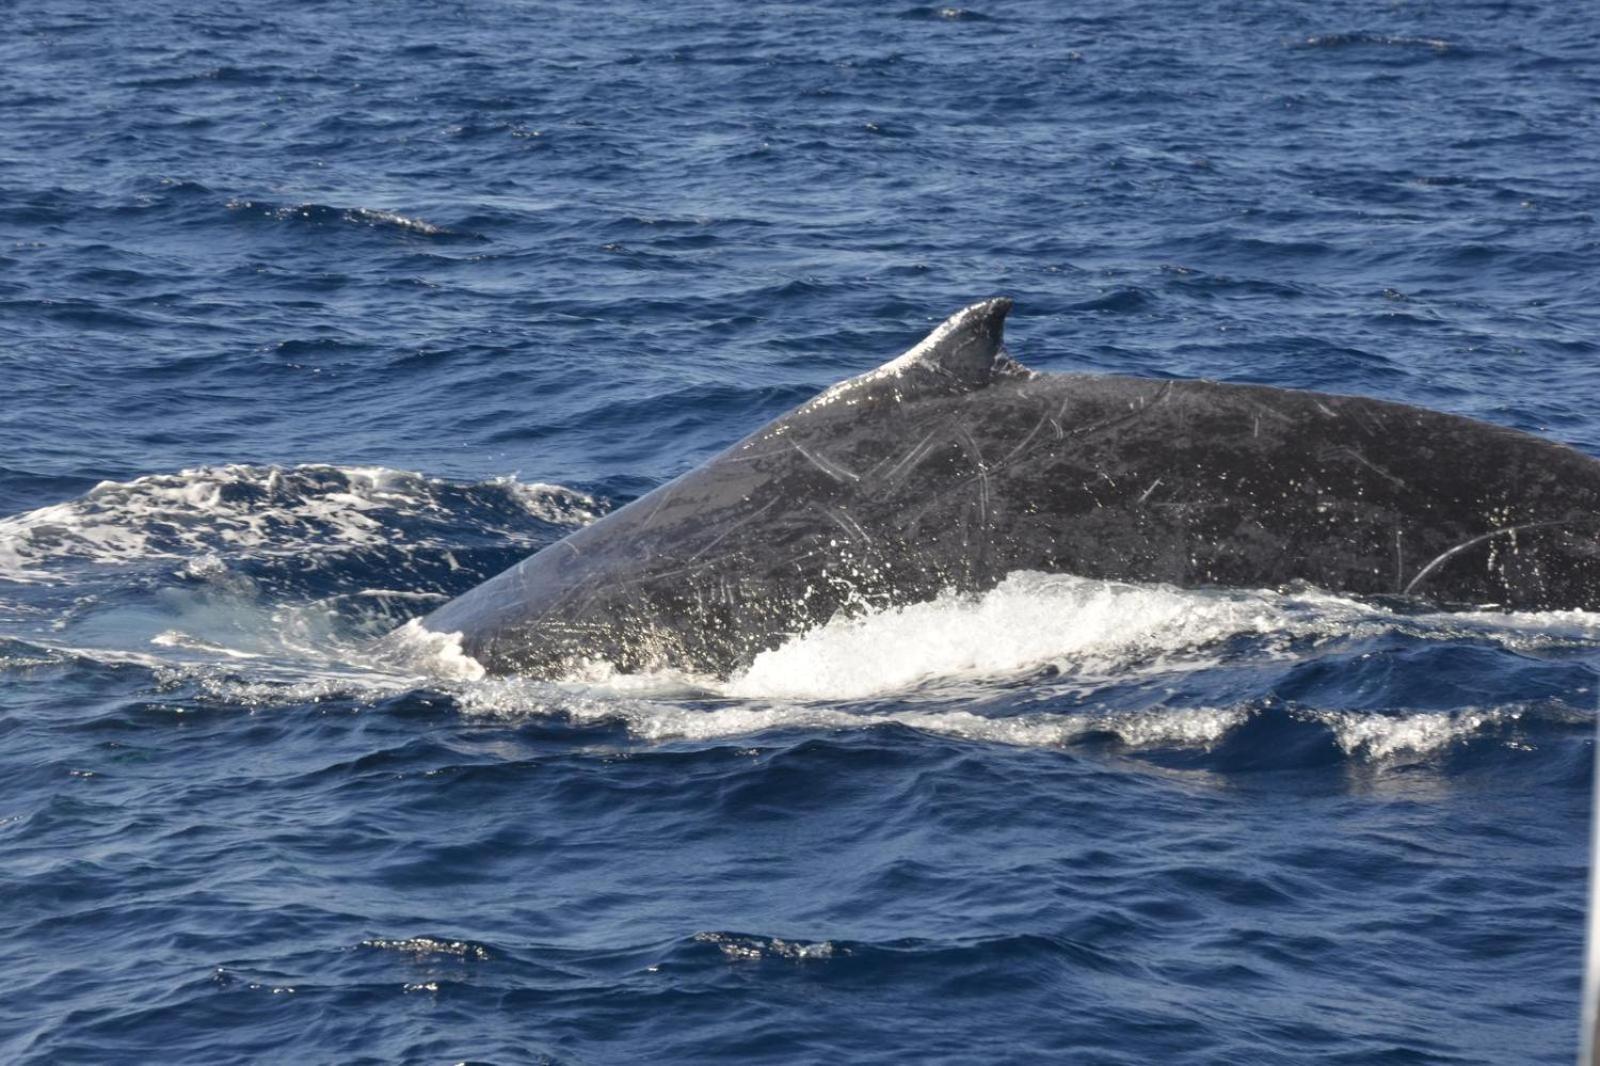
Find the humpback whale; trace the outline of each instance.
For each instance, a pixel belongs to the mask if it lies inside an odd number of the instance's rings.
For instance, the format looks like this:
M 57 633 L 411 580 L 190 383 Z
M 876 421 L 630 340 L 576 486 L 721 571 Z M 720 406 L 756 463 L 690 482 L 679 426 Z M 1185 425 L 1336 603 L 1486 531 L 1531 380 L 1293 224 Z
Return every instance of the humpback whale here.
M 980 593 L 1021 570 L 1188 587 L 1317 587 L 1342 594 L 1408 597 L 1438 605 L 1527 610 L 1600 607 L 1600 461 L 1544 439 L 1470 419 L 1380 400 L 1252 385 L 1030 371 L 1003 350 L 1003 322 L 1013 303 L 1001 296 L 963 308 L 899 358 L 827 389 L 700 466 L 544 549 L 423 618 L 424 630 L 458 636 L 461 649 L 490 672 L 556 677 L 598 660 L 629 672 L 665 667 L 726 677 L 791 637 L 845 613 L 924 602 L 947 590 Z

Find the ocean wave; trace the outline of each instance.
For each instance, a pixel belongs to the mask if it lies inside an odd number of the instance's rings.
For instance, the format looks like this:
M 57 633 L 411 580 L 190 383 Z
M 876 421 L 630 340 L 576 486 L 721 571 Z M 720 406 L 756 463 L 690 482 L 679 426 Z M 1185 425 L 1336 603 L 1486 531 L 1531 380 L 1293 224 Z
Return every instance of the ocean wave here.
M 1506 707 L 1388 715 L 1342 711 L 1311 712 L 1311 717 L 1330 728 L 1339 747 L 1347 755 L 1382 762 L 1404 757 L 1424 757 L 1438 754 L 1453 746 L 1518 723 L 1529 711 L 1524 707 Z
M 696 943 L 713 945 L 730 961 L 749 962 L 776 959 L 796 961 L 812 961 L 829 959 L 838 954 L 848 954 L 850 949 L 828 941 L 802 941 L 727 932 L 708 931 L 696 933 L 692 939 Z
M 1459 47 L 1450 41 L 1436 37 L 1359 32 L 1345 33 L 1311 34 L 1290 43 L 1292 47 L 1316 49 L 1337 49 L 1357 47 L 1369 47 L 1431 50 L 1437 53 L 1442 53 Z
M 0 579 L 21 582 L 61 581 L 64 568 L 85 564 L 120 566 L 156 560 L 181 560 L 185 576 L 203 578 L 225 570 L 225 559 L 298 558 L 306 553 L 399 546 L 410 552 L 420 547 L 446 548 L 460 538 L 463 515 L 470 517 L 473 537 L 496 537 L 520 544 L 533 539 L 533 522 L 565 529 L 583 525 L 605 512 L 605 505 L 587 494 L 563 487 L 504 478 L 464 485 L 381 467 L 344 467 L 311 464 L 289 467 L 229 464 L 149 475 L 126 482 L 103 482 L 75 500 L 0 519 Z
M 418 936 L 395 939 L 373 938 L 362 941 L 360 947 L 374 950 L 395 952 L 411 956 L 416 961 L 442 957 L 452 957 L 467 960 L 486 961 L 494 956 L 487 946 L 477 942 L 443 939 L 426 936 Z
M 917 6 L 901 11 L 899 18 L 918 21 L 927 20 L 957 22 L 993 22 L 993 17 L 980 12 L 953 6 Z
M 809 705 L 698 706 L 614 698 L 546 702 L 544 710 L 587 725 L 621 721 L 635 738 L 652 743 L 684 742 L 705 743 L 779 732 L 857 732 L 893 726 L 962 743 L 1041 749 L 1105 746 L 1131 753 L 1185 752 L 1204 756 L 1232 745 L 1228 765 L 1291 767 L 1319 763 L 1318 750 L 1331 743 L 1345 760 L 1379 766 L 1430 759 L 1479 740 L 1510 748 L 1522 743 L 1512 729 L 1522 725 L 1566 731 L 1574 726 L 1568 715 L 1523 706 L 1452 711 L 1360 712 L 1245 704 L 1219 707 L 1159 705 L 1125 712 L 1090 708 L 1064 713 L 1026 711 L 996 715 L 957 709 L 902 708 L 888 711 Z M 529 711 L 525 693 L 520 701 L 506 702 L 503 688 L 495 699 L 481 692 L 456 694 L 462 706 L 480 714 L 491 708 L 515 718 Z
M 452 229 L 415 216 L 408 216 L 392 210 L 362 207 L 341 207 L 317 203 L 283 204 L 247 199 L 236 198 L 228 200 L 225 207 L 246 217 L 257 217 L 279 222 L 299 223 L 313 226 L 356 225 L 431 238 L 449 238 L 473 241 L 488 240 L 482 234 Z
M 633 734 L 649 741 L 687 740 L 701 742 L 783 730 L 858 730 L 895 726 L 959 741 L 1037 748 L 1059 748 L 1100 737 L 1130 749 L 1179 748 L 1208 750 L 1249 719 L 1253 711 L 1246 707 L 1161 707 L 1125 712 L 1038 713 L 992 716 L 961 710 L 906 709 L 890 711 L 854 711 L 831 707 L 768 705 L 690 708 L 637 703 L 591 708 L 609 718 L 620 714 Z M 590 708 L 577 708 L 578 716 Z
M 301 642 L 298 657 L 286 656 L 287 641 L 263 654 L 246 653 L 170 632 L 155 638 L 152 652 L 74 647 L 15 641 L 0 643 L 0 672 L 59 666 L 145 669 L 174 714 L 201 708 L 314 707 L 334 702 L 371 707 L 431 690 L 444 695 L 466 718 L 514 723 L 540 719 L 562 720 L 579 729 L 608 733 L 619 725 L 633 740 L 647 744 L 710 744 L 773 733 L 857 734 L 892 727 L 963 743 L 1041 749 L 1104 747 L 1135 753 L 1185 752 L 1201 756 L 1222 752 L 1224 765 L 1251 768 L 1321 765 L 1329 751 L 1350 762 L 1382 766 L 1440 759 L 1455 749 L 1480 743 L 1503 748 L 1526 748 L 1533 738 L 1591 729 L 1589 713 L 1559 701 L 1448 708 L 1348 709 L 1282 701 L 1270 695 L 1226 705 L 1192 705 L 1172 701 L 1173 687 L 1158 682 L 1146 705 L 1113 709 L 1082 698 L 1082 690 L 1062 691 L 1052 677 L 1031 684 L 928 686 L 914 699 L 799 700 L 732 698 L 707 679 L 671 674 L 602 676 L 583 682 L 484 677 L 445 654 L 434 673 L 424 676 L 394 668 L 392 648 L 387 657 L 339 640 Z M 1103 665 L 1107 684 L 1135 685 L 1147 661 Z M 1249 670 L 1265 671 L 1260 654 L 1251 652 Z M 173 650 L 190 653 L 187 658 L 166 658 Z

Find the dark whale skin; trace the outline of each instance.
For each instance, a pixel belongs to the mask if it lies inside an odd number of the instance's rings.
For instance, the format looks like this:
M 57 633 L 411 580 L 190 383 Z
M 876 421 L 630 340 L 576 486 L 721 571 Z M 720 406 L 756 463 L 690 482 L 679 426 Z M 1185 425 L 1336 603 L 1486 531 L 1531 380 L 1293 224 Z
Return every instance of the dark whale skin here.
M 845 612 L 925 601 L 945 590 L 984 591 L 1019 569 L 1188 587 L 1277 587 L 1301 583 L 1340 593 L 1410 597 L 1434 604 L 1525 610 L 1600 607 L 1600 463 L 1566 446 L 1471 419 L 1373 399 L 1205 381 L 1034 373 L 1013 362 L 1000 346 L 1009 299 L 996 298 L 965 308 L 899 360 L 839 385 L 758 430 L 705 464 L 543 550 L 424 618 L 424 629 L 459 635 L 462 649 L 488 671 L 557 678 L 598 660 L 626 672 L 666 668 L 725 677 L 790 637 Z

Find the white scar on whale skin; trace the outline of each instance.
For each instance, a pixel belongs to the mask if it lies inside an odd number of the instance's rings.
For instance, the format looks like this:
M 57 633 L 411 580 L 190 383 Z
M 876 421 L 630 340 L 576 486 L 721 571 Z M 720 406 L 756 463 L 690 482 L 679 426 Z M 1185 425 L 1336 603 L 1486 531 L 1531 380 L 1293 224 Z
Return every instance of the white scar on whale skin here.
M 898 481 L 903 472 L 908 474 L 925 454 L 930 443 L 940 430 L 936 429 L 931 431 L 926 435 L 891 468 L 885 476 L 885 480 Z
M 835 480 L 842 482 L 846 481 L 859 482 L 861 479 L 859 475 L 838 464 L 825 459 L 810 451 L 795 441 L 791 441 L 791 447 L 820 470 Z
M 1496 529 L 1475 536 L 1443 552 L 1420 570 L 1406 586 L 1403 592 L 1408 595 L 1433 571 L 1452 557 L 1480 543 L 1500 535 L 1512 535 L 1534 529 L 1545 528 L 1566 524 L 1566 520 L 1554 520 Z

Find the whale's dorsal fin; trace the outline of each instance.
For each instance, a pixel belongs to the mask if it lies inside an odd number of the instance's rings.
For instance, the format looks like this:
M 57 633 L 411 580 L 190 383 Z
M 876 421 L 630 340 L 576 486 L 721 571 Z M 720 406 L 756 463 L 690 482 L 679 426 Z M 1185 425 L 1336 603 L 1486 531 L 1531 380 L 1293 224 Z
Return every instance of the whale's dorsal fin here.
M 801 409 L 808 410 L 843 399 L 861 399 L 885 389 L 895 401 L 917 395 L 958 393 L 980 389 L 1001 378 L 1027 376 L 1033 373 L 1011 359 L 1003 350 L 1003 324 L 1014 303 L 1009 297 L 996 297 L 969 305 L 948 318 L 919 343 L 900 356 L 871 371 L 830 387 Z
M 897 359 L 885 365 L 884 370 L 905 364 L 904 369 L 919 365 L 970 388 L 979 388 L 989 384 L 996 374 L 1015 367 L 1003 351 L 1003 322 L 1014 303 L 1009 297 L 996 297 L 967 306 L 947 319 L 921 342 Z

